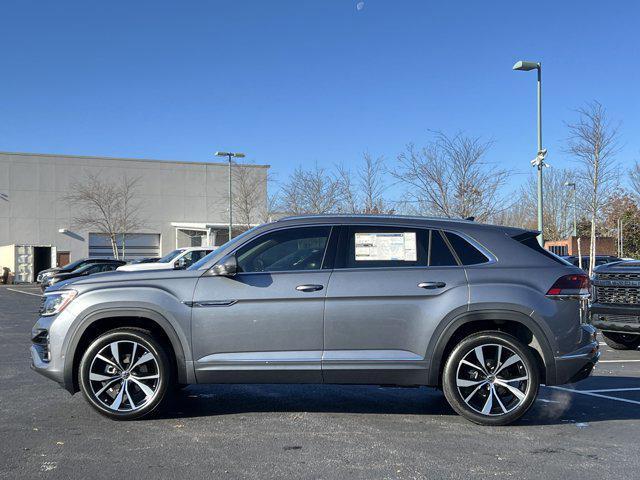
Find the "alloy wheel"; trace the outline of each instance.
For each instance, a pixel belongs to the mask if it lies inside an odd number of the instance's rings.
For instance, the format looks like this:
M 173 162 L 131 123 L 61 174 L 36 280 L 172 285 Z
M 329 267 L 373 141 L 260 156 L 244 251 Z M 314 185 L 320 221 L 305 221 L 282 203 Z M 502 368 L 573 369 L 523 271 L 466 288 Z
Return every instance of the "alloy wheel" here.
M 89 382 L 93 396 L 101 405 L 114 412 L 131 412 L 141 409 L 154 399 L 158 393 L 160 382 L 160 371 L 158 360 L 150 350 L 140 343 L 132 340 L 121 340 L 111 342 L 99 350 L 92 360 L 89 369 Z
M 523 404 L 527 397 L 528 391 L 531 386 L 530 377 L 525 362 L 517 353 L 507 346 L 492 343 L 477 346 L 466 353 L 458 365 L 456 375 L 456 386 L 461 397 L 469 408 L 478 413 L 489 416 L 501 416 L 513 411 Z

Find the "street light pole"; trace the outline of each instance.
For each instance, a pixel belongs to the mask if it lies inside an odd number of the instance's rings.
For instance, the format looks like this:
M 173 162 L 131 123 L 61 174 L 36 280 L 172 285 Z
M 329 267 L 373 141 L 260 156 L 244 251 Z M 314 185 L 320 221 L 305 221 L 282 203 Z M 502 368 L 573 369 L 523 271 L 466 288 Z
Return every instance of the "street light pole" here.
M 541 246 L 544 246 L 543 235 L 543 179 L 542 170 L 545 165 L 544 159 L 546 155 L 546 149 L 543 149 L 542 142 L 542 110 L 541 63 L 535 62 L 519 61 L 513 66 L 513 70 L 524 71 L 537 70 L 537 133 L 538 153 L 536 158 L 531 162 L 533 166 L 537 166 L 537 185 L 538 203 L 537 207 L 538 227 L 539 232 L 538 241 Z
M 229 220 L 228 235 L 228 240 L 232 240 L 232 227 L 233 223 L 232 208 L 232 158 L 244 158 L 245 154 L 237 152 L 226 152 L 218 151 L 214 154 L 219 157 L 227 157 L 228 161 L 228 216 Z

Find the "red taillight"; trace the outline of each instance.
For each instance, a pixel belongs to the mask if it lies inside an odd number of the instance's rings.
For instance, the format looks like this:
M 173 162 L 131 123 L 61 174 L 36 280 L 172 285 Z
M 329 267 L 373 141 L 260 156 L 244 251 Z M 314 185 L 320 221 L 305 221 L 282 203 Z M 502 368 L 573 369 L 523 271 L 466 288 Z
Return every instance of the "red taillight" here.
M 589 276 L 582 274 L 572 274 L 560 277 L 547 292 L 547 295 L 554 296 L 580 296 L 589 294 L 590 283 Z

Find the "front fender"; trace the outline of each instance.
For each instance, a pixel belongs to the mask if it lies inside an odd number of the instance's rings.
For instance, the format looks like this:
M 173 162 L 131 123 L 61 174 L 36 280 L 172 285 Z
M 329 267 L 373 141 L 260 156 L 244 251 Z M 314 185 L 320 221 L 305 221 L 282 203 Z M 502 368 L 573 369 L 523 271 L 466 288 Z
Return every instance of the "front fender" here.
M 108 318 L 146 318 L 156 323 L 164 332 L 170 340 L 177 361 L 178 379 L 180 383 L 195 383 L 195 378 L 190 344 L 191 330 L 191 309 L 178 298 L 169 292 L 147 287 L 135 288 L 135 301 L 126 301 L 121 298 L 132 298 L 133 289 L 129 288 L 124 296 L 121 288 L 91 291 L 79 296 L 70 306 L 74 311 L 73 320 L 69 326 L 62 347 L 64 354 L 64 385 L 69 390 L 74 391 L 74 366 L 80 353 L 77 349 L 82 336 L 95 322 Z

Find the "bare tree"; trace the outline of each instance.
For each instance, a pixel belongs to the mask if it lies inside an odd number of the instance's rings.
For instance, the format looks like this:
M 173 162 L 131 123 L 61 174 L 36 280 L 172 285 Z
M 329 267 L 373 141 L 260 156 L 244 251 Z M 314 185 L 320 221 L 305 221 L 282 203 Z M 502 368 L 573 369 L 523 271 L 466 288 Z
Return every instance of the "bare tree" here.
M 94 231 L 105 235 L 109 238 L 114 258 L 120 258 L 120 253 L 118 247 L 118 237 L 120 236 L 122 247 L 122 255 L 124 259 L 125 251 L 126 234 L 145 227 L 140 212 L 140 205 L 137 195 L 137 189 L 140 178 L 130 178 L 124 175 L 120 182 L 105 180 L 103 174 L 99 173 L 87 173 L 82 180 L 73 180 L 70 185 L 68 194 L 63 197 L 68 204 L 73 207 L 75 214 L 72 219 L 72 225 L 77 228 Z
M 383 157 L 372 158 L 370 154 L 366 153 L 363 156 L 364 164 L 358 172 L 359 187 L 362 197 L 361 201 L 362 205 L 362 213 L 368 214 L 387 213 L 393 213 L 393 209 L 388 204 L 384 196 L 387 186 L 384 180 L 385 166 Z
M 234 163 L 232 166 L 232 179 L 233 183 L 232 190 L 232 204 L 234 211 L 234 215 L 237 220 L 235 225 L 248 229 L 253 225 L 260 222 L 263 218 L 267 200 L 266 199 L 267 192 L 262 188 L 263 180 L 254 168 L 249 168 L 245 166 Z
M 618 140 L 618 127 L 612 125 L 607 117 L 605 108 L 598 101 L 593 101 L 576 110 L 579 118 L 573 123 L 567 124 L 569 131 L 567 151 L 575 157 L 580 167 L 577 171 L 577 176 L 585 188 L 584 197 L 584 205 L 591 219 L 590 246 L 590 259 L 589 276 L 593 271 L 596 249 L 596 231 L 598 216 L 610 196 L 614 191 L 614 187 L 618 181 L 618 170 L 615 156 L 619 149 Z
M 300 167 L 290 174 L 288 179 L 282 186 L 280 192 L 280 210 L 290 214 L 319 214 L 330 213 L 338 211 L 343 197 L 343 191 L 340 181 L 316 163 L 313 169 L 307 170 Z
M 636 160 L 632 169 L 629 171 L 630 181 L 633 193 L 635 195 L 636 199 L 640 200 L 640 161 Z
M 566 238 L 573 231 L 573 191 L 564 184 L 574 181 L 574 175 L 570 170 L 551 168 L 545 172 L 544 197 L 545 206 L 544 213 L 544 238 L 548 240 L 560 240 Z M 537 207 L 537 181 L 534 175 L 531 175 L 523 186 L 517 200 L 528 214 L 525 225 L 516 225 L 527 228 L 537 229 L 537 219 L 535 215 Z
M 406 188 L 406 196 L 415 203 L 417 212 L 456 218 L 474 217 L 480 221 L 485 221 L 505 208 L 505 201 L 501 194 L 501 190 L 507 179 L 507 172 L 491 166 L 484 160 L 492 142 L 483 142 L 477 137 L 469 137 L 459 133 L 452 137 L 440 132 L 433 132 L 434 138 L 425 148 L 417 149 L 411 144 L 398 158 L 398 167 L 388 173 Z
M 116 189 L 120 197 L 120 204 L 119 223 L 118 228 L 121 233 L 122 259 L 126 258 L 126 234 L 138 231 L 147 226 L 146 222 L 141 215 L 142 207 L 141 202 L 138 196 L 138 190 L 140 181 L 140 177 L 131 177 L 123 176 L 119 185 Z
M 362 163 L 358 166 L 354 175 L 342 165 L 337 167 L 337 178 L 340 188 L 340 205 L 338 210 L 350 213 L 363 214 L 390 214 L 394 212 L 384 196 L 387 186 L 384 180 L 385 169 L 383 157 L 373 157 L 368 153 L 364 153 Z

